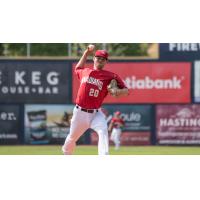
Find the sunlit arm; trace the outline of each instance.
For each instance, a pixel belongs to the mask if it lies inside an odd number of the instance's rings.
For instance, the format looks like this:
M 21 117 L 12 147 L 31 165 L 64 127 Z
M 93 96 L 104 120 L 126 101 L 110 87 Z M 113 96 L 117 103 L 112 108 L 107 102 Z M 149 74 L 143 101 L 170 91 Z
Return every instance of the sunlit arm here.
M 121 89 L 117 88 L 114 88 L 110 90 L 111 95 L 117 97 L 124 96 L 128 96 L 129 94 L 129 90 L 126 88 Z
M 84 68 L 85 64 L 87 60 L 87 58 L 89 54 L 88 48 L 87 50 L 85 50 L 82 56 L 76 66 L 76 69 L 80 68 Z

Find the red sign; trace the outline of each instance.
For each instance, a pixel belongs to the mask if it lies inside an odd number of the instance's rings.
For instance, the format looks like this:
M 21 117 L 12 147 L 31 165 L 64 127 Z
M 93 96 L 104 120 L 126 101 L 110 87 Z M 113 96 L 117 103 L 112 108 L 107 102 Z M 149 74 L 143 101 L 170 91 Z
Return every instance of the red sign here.
M 194 105 L 158 105 L 156 111 L 156 122 L 157 142 L 160 144 L 200 144 L 200 106 L 196 104 L 197 105 L 193 104 Z
M 121 137 L 121 145 L 151 145 L 150 137 L 151 133 L 149 132 L 122 132 Z M 97 145 L 98 143 L 98 136 L 96 132 L 92 132 L 91 137 L 91 144 L 93 145 Z M 113 145 L 113 142 L 111 141 L 109 141 L 110 145 Z
M 104 101 L 104 103 L 167 103 L 187 103 L 191 102 L 190 86 L 191 84 L 191 63 L 187 62 L 141 62 L 143 63 L 135 62 L 113 62 L 106 65 L 105 70 L 111 71 L 119 75 L 124 81 L 130 91 L 130 95 L 125 97 L 115 98 L 108 95 Z M 76 76 L 73 69 L 73 101 L 75 101 L 79 85 L 79 81 Z

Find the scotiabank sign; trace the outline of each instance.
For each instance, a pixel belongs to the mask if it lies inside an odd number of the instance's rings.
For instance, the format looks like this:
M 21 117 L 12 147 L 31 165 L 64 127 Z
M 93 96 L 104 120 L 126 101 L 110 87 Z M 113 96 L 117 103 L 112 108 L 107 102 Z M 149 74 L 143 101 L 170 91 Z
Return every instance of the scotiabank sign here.
M 191 84 L 191 63 L 187 62 L 141 62 L 143 63 L 135 62 L 115 62 L 117 63 L 112 62 L 107 64 L 105 70 L 111 71 L 119 75 L 124 81 L 130 92 L 129 96 L 117 98 L 112 97 L 108 95 L 103 103 L 187 103 L 191 102 L 190 86 Z M 75 89 L 73 94 L 76 95 L 78 87 L 77 79 L 73 84 Z
M 145 63 L 109 63 L 108 69 L 120 75 L 126 84 L 130 91 L 130 95 L 127 97 L 120 98 L 120 102 L 125 103 L 171 103 L 182 102 L 186 103 L 190 102 L 190 83 L 191 63 L 174 63 L 158 62 L 160 63 L 152 62 L 147 62 Z M 114 98 L 110 97 L 104 102 L 109 103 L 119 102 L 119 99 Z

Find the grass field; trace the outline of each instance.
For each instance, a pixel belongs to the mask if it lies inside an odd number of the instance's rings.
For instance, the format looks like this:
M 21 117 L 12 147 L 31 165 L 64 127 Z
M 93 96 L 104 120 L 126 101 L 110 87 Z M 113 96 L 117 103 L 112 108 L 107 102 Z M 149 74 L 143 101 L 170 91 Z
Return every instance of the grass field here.
M 110 146 L 110 155 L 200 155 L 200 147 L 184 147 L 164 146 L 122 146 L 118 151 L 114 150 L 114 146 Z M 27 146 L 21 145 L 23 146 L 0 146 L 0 155 L 62 155 L 61 148 L 62 147 L 58 145 L 36 146 Z M 78 145 L 74 153 L 76 155 L 97 155 L 97 146 L 86 146 Z

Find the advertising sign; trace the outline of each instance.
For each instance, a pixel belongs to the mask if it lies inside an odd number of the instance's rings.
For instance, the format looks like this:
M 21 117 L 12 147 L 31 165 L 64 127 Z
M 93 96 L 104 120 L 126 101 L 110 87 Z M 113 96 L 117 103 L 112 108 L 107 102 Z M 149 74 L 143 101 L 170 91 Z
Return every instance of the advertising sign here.
M 200 61 L 195 61 L 194 64 L 194 101 L 196 102 L 200 102 Z
M 200 59 L 200 43 L 160 43 L 159 45 L 159 49 L 160 59 L 171 61 L 193 61 L 197 59 Z
M 122 132 L 120 140 L 122 141 L 120 141 L 121 143 L 119 144 L 124 145 L 130 146 L 133 145 L 151 145 L 151 141 L 150 137 L 151 133 L 149 132 Z M 98 143 L 98 137 L 97 133 L 93 131 L 92 133 L 91 131 L 91 144 L 93 145 L 97 145 Z M 110 145 L 113 145 L 113 143 L 110 139 L 109 141 Z
M 110 121 L 114 114 L 114 112 L 119 111 L 121 112 L 121 115 L 120 115 L 123 119 L 125 123 L 123 130 L 124 131 L 131 131 L 129 132 L 138 131 L 150 131 L 151 129 L 151 121 L 152 107 L 148 105 L 103 105 L 103 111 L 106 115 L 106 118 L 108 122 Z
M 200 105 L 195 104 L 197 105 L 158 105 L 156 111 L 156 121 L 157 143 L 159 144 L 178 144 L 182 145 L 189 144 L 200 144 Z
M 190 89 L 191 85 L 191 63 L 185 62 L 111 62 L 106 66 L 105 70 L 111 71 L 119 75 L 124 81 L 130 92 L 129 96 L 117 98 L 108 95 L 104 101 L 104 103 L 117 103 L 115 104 L 124 103 L 187 103 L 191 102 L 191 93 Z M 76 97 L 79 85 L 80 84 L 73 70 L 73 103 Z
M 64 141 L 68 133 L 69 133 L 70 123 L 74 106 L 72 105 L 26 105 L 25 108 L 25 143 L 30 144 L 57 144 L 64 143 Z
M 8 61 L 2 60 L 0 63 L 0 102 L 5 103 L 52 103 L 65 103 L 69 102 L 70 88 L 69 90 L 70 76 L 70 67 L 68 63 L 63 61 L 42 61 L 16 60 L 12 60 Z
M 125 121 L 124 126 L 122 130 L 121 140 L 121 144 L 124 145 L 150 145 L 151 143 L 151 128 L 152 130 L 151 123 L 152 107 L 148 105 L 143 105 L 145 106 L 139 105 L 112 105 L 114 106 L 108 105 L 103 105 L 102 109 L 108 123 L 109 124 L 113 116 L 116 111 L 120 111 L 121 113 L 121 118 Z M 98 138 L 97 134 L 93 132 L 91 135 L 91 143 L 93 144 L 97 144 L 98 140 Z M 112 143 L 111 140 L 110 143 Z
M 11 105 L 0 105 L 0 144 L 19 144 L 20 142 L 20 127 L 19 110 L 19 106 Z

